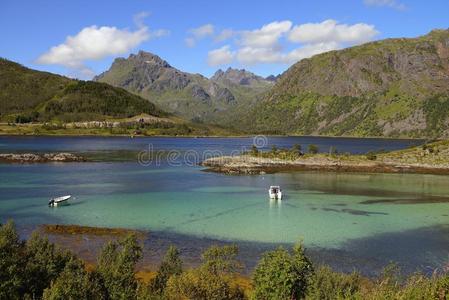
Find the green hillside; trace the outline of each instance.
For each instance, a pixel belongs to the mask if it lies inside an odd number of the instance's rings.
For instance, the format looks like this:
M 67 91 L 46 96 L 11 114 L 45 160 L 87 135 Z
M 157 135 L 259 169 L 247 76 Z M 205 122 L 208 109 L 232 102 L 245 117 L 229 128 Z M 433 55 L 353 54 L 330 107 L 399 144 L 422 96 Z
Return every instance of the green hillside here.
M 245 123 L 248 130 L 259 132 L 273 132 L 289 134 L 311 134 L 343 136 L 436 137 L 449 137 L 449 30 L 435 30 L 422 37 L 407 39 L 388 39 L 342 50 L 329 52 L 298 62 L 285 72 L 265 98 L 256 105 Z
M 70 121 L 100 120 L 112 117 L 129 117 L 143 113 L 155 116 L 161 116 L 166 115 L 149 101 L 119 88 L 113 87 L 107 84 L 88 81 L 80 81 L 49 73 L 32 70 L 5 59 L 0 59 L 0 120 L 25 122 L 34 121 L 47 121 L 51 120 Z

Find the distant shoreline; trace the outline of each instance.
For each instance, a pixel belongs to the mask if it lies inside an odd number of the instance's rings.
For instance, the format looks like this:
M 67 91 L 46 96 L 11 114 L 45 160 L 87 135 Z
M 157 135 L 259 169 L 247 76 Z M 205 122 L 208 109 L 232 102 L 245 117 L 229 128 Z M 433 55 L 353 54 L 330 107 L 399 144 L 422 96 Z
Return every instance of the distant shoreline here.
M 249 138 L 257 136 L 276 137 L 282 137 L 287 138 L 292 137 L 315 138 L 338 139 L 361 139 L 400 140 L 416 140 L 423 141 L 430 140 L 435 141 L 438 139 L 432 139 L 424 137 L 417 138 L 411 137 L 400 137 L 378 136 L 343 136 L 321 135 L 308 135 L 276 134 L 254 133 L 231 134 L 227 135 L 226 134 L 218 135 L 214 134 L 208 135 L 197 135 L 193 134 L 189 135 L 178 134 L 174 135 L 164 134 L 147 135 L 115 134 L 107 132 L 96 133 L 86 132 L 87 133 L 79 132 L 69 132 L 72 130 L 58 130 L 58 132 L 46 132 L 37 134 L 33 132 L 25 132 L 7 131 L 1 130 L 1 123 L 0 126 L 0 137 L 78 137 L 115 137 L 144 138 L 152 137 L 179 138 Z M 80 129 L 87 131 L 90 129 Z M 65 131 L 67 132 L 60 132 Z
M 281 157 L 281 153 L 261 152 L 255 155 L 247 154 L 236 156 L 225 156 L 209 158 L 202 162 L 201 165 L 206 167 L 205 171 L 209 171 L 233 175 L 249 175 L 295 171 L 324 171 L 347 172 L 382 173 L 409 173 L 428 174 L 449 175 L 449 141 L 442 141 L 434 143 L 402 150 L 394 151 L 385 153 L 361 155 L 342 154 L 311 154 L 299 155 L 289 158 Z

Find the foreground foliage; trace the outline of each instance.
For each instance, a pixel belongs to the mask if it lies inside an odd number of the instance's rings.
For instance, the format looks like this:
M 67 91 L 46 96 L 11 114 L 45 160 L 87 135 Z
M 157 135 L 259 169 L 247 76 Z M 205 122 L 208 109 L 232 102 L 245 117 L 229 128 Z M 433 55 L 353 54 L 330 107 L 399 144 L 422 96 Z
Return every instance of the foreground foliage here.
M 61 250 L 44 238 L 34 232 L 26 243 L 20 240 L 13 222 L 10 221 L 0 227 L 0 299 L 46 299 L 51 300 L 74 299 L 136 299 L 140 300 L 173 299 L 305 299 L 313 300 L 342 299 L 433 299 L 440 300 L 449 299 L 449 275 L 445 269 L 429 277 L 418 273 L 403 279 L 394 265 L 388 266 L 380 277 L 374 280 L 367 279 L 357 273 L 347 274 L 335 272 L 326 266 L 314 267 L 300 243 L 290 251 L 281 248 L 265 253 L 259 262 L 253 273 L 252 285 L 243 285 L 239 276 L 242 266 L 237 259 L 238 247 L 230 245 L 222 247 L 212 246 L 203 253 L 201 266 L 184 271 L 179 251 L 174 247 L 169 248 L 157 271 L 156 276 L 146 283 L 136 279 L 136 265 L 142 255 L 142 248 L 136 236 L 131 234 L 120 240 L 106 244 L 99 255 L 97 266 L 92 270 L 87 270 L 83 262 L 68 251 Z

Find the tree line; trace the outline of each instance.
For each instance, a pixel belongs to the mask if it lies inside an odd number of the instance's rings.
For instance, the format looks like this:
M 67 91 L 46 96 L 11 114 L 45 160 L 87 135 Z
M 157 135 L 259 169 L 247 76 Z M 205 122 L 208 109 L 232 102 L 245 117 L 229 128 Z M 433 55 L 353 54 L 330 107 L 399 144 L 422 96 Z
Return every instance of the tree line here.
M 136 235 L 131 234 L 117 241 L 111 241 L 104 246 L 99 255 L 96 266 L 93 270 L 87 270 L 84 262 L 69 251 L 60 249 L 46 238 L 34 232 L 27 241 L 21 241 L 12 220 L 0 226 L 0 299 L 77 299 L 135 299 L 139 300 L 164 299 L 327 299 L 449 299 L 449 276 L 446 269 L 429 277 L 417 273 L 407 278 L 401 278 L 395 267 L 389 266 L 378 279 L 370 280 L 357 273 L 347 274 L 335 272 L 326 266 L 316 267 L 308 257 L 302 245 L 298 244 L 290 250 L 281 247 L 263 254 L 252 274 L 251 286 L 245 288 L 237 282 L 243 265 L 237 259 L 238 247 L 234 245 L 212 246 L 202 253 L 200 265 L 195 268 L 185 269 L 178 249 L 172 246 L 168 250 L 157 269 L 156 275 L 147 283 L 136 278 L 136 265 L 142 256 L 142 247 L 139 243 Z

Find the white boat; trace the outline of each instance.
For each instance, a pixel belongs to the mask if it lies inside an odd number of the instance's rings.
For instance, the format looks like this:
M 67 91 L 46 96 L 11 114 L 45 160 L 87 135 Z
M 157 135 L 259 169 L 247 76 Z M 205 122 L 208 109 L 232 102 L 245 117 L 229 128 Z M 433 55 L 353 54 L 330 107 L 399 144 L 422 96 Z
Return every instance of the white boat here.
M 281 200 L 282 198 L 282 191 L 280 187 L 281 186 L 270 186 L 269 191 L 269 195 L 270 199 L 274 199 Z
M 49 203 L 47 204 L 51 207 L 55 207 L 55 206 L 67 204 L 69 199 L 73 196 L 70 195 L 65 195 L 67 196 L 63 196 L 50 199 Z

